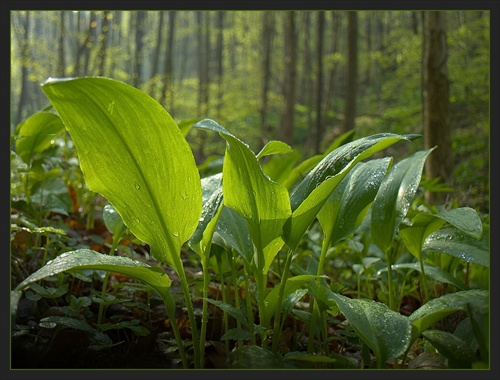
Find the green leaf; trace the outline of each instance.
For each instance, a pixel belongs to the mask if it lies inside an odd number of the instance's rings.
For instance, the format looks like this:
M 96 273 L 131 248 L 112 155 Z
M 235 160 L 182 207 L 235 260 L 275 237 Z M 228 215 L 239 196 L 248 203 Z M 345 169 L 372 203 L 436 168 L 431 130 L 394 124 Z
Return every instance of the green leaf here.
M 472 363 L 477 360 L 474 353 L 464 341 L 450 333 L 444 331 L 434 330 L 428 330 L 423 332 L 423 337 L 431 343 L 438 351 L 443 356 L 448 359 L 449 363 L 452 368 L 472 368 Z
M 249 327 L 249 322 L 247 318 L 242 311 L 227 303 L 207 298 L 203 298 L 208 302 L 211 303 L 227 313 L 237 320 L 241 322 L 244 326 Z
M 372 349 L 376 356 L 378 366 L 383 367 L 387 360 L 395 358 L 403 354 L 410 344 L 411 332 L 411 325 L 408 318 L 390 309 L 384 304 L 369 300 L 357 299 L 353 299 L 331 292 L 328 296 L 335 301 L 340 309 L 360 338 L 366 345 Z
M 49 148 L 56 137 L 64 131 L 64 126 L 60 118 L 52 112 L 40 112 L 31 116 L 16 127 L 16 134 L 18 135 L 15 146 L 17 154 L 28 164 L 32 161 L 36 154 L 40 153 Z
M 81 270 L 86 269 L 111 271 L 123 274 L 137 279 L 151 286 L 166 301 L 170 302 L 171 298 L 169 291 L 171 281 L 167 274 L 159 267 L 151 267 L 144 263 L 130 259 L 125 257 L 105 255 L 88 249 L 82 249 L 74 251 L 68 252 L 61 255 L 50 261 L 44 266 L 21 282 L 13 291 L 18 292 L 30 285 L 46 277 L 70 270 Z
M 223 341 L 226 340 L 251 340 L 253 339 L 253 335 L 250 331 L 239 328 L 234 328 L 229 330 L 219 339 Z
M 260 318 L 261 320 L 260 324 L 266 327 L 269 323 L 276 310 L 277 304 L 278 306 L 279 291 L 281 284 L 276 285 L 266 297 L 264 302 L 265 308 L 261 312 Z M 311 280 L 318 277 L 314 275 L 299 275 L 287 279 L 283 295 L 283 299 L 284 299 L 297 290 L 306 283 Z
M 435 215 L 423 213 L 419 213 L 412 218 L 411 225 L 400 224 L 399 235 L 409 252 L 418 259 L 421 259 L 422 246 L 426 238 L 433 232 L 439 229 L 446 221 Z
M 375 197 L 378 189 L 391 162 L 391 158 L 383 158 L 364 163 L 360 162 L 349 172 L 334 190 L 324 205 L 318 213 L 317 216 L 325 234 L 325 239 L 332 245 L 351 234 L 361 223 L 366 213 L 367 209 Z
M 439 282 L 451 284 L 460 290 L 466 290 L 467 288 L 465 284 L 458 280 L 449 273 L 445 271 L 438 267 L 427 264 L 424 264 L 425 275 Z M 404 263 L 400 264 L 396 264 L 391 266 L 393 270 L 406 269 L 410 269 L 415 270 L 421 272 L 421 268 L 419 263 Z M 382 269 L 377 272 L 377 277 L 381 273 L 387 271 L 387 267 Z
M 219 244 L 216 239 L 217 235 L 221 237 L 225 244 L 234 249 L 242 256 L 247 263 L 250 263 L 253 257 L 253 246 L 245 219 L 232 209 L 231 208 L 223 207 L 216 226 L 216 230 L 214 238 L 214 244 Z
M 192 249 L 199 254 L 202 258 L 206 258 L 207 250 L 211 244 L 212 239 L 223 204 L 223 197 L 221 180 L 222 176 L 221 173 L 201 179 L 202 193 L 202 213 L 197 228 L 189 240 L 189 244 Z
M 254 153 L 249 148 L 249 147 L 218 124 L 211 120 L 203 120 L 195 126 L 217 132 L 226 140 L 227 145 L 223 169 L 223 182 L 224 204 L 238 212 L 247 222 L 250 235 L 255 246 L 261 249 L 264 253 L 264 257 L 256 257 L 257 269 L 266 274 L 273 260 L 283 243 L 281 239 L 282 228 L 286 220 L 291 214 L 288 192 L 286 188 L 270 179 L 263 172 Z
M 467 207 L 463 207 L 444 212 L 438 215 L 449 223 L 459 229 L 466 234 L 474 238 L 479 239 L 481 238 L 483 232 L 482 229 L 482 223 L 480 217 L 474 209 Z
M 109 231 L 115 236 L 121 236 L 124 232 L 126 230 L 126 226 L 124 225 L 120 215 L 116 211 L 114 207 L 110 204 L 106 204 L 103 209 L 103 219 L 106 226 Z
M 385 253 L 389 248 L 401 222 L 408 212 L 411 203 L 419 185 L 425 161 L 427 157 L 434 148 L 424 151 L 419 151 L 395 164 L 383 181 L 372 205 L 371 222 L 371 233 L 374 243 Z
M 286 243 L 292 250 L 296 247 L 305 232 L 338 184 L 357 163 L 390 146 L 401 140 L 411 140 L 416 135 L 399 135 L 388 133 L 381 133 L 356 140 L 341 146 L 333 151 L 321 160 L 307 175 L 297 187 L 290 197 L 291 207 L 293 212 L 292 216 L 287 222 L 284 229 Z
M 455 227 L 445 227 L 429 235 L 423 245 L 422 253 L 433 252 L 439 252 L 459 258 L 467 262 L 470 262 L 481 265 L 485 267 L 489 267 L 490 252 L 489 251 L 489 234 L 485 234 L 481 240 L 477 240 L 467 235 Z
M 156 260 L 170 264 L 177 270 L 182 264 L 180 260 L 180 247 L 189 238 L 196 228 L 201 211 L 201 188 L 199 174 L 191 151 L 176 123 L 160 104 L 143 92 L 126 84 L 106 78 L 80 78 L 64 80 L 49 80 L 41 87 L 62 119 L 76 146 L 87 186 L 93 191 L 102 194 L 113 205 L 133 234 L 151 246 L 151 254 Z
M 57 324 L 65 327 L 74 329 L 82 331 L 86 333 L 92 341 L 100 345 L 111 345 L 112 341 L 105 333 L 100 332 L 93 328 L 84 321 L 68 317 L 58 316 L 50 316 L 40 320 L 40 325 L 42 326 L 46 325 L 49 326 L 52 324 Z
M 281 155 L 277 155 L 270 157 L 267 163 L 263 164 L 263 169 L 264 173 L 270 177 L 274 181 L 279 183 L 288 188 L 288 186 L 285 186 L 287 181 L 290 179 L 291 174 L 295 169 L 294 167 L 301 157 L 301 153 L 294 151 L 293 152 Z
M 481 305 L 488 304 L 489 300 L 489 292 L 486 290 L 472 289 L 444 295 L 438 298 L 432 299 L 415 311 L 408 317 L 413 326 L 412 337 L 412 341 L 413 341 L 436 322 L 457 311 L 464 311 L 468 303 L 471 303 Z
M 261 159 L 262 157 L 271 155 L 282 154 L 293 152 L 293 149 L 287 144 L 281 141 L 277 141 L 276 140 L 272 141 L 269 141 L 261 150 L 257 155 L 257 159 Z

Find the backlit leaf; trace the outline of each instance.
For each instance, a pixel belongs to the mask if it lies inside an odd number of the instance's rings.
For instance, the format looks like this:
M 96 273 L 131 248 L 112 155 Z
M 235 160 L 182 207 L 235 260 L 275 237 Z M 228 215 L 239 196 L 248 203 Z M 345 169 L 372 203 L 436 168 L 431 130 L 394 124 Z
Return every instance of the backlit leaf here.
M 180 263 L 180 247 L 191 235 L 197 226 L 201 211 L 201 190 L 199 174 L 190 148 L 176 123 L 162 106 L 147 94 L 126 84 L 111 79 L 94 77 L 60 80 L 48 80 L 42 87 L 70 133 L 78 152 L 81 167 L 88 187 L 107 198 L 121 216 L 124 222 L 137 237 L 150 245 L 152 256 L 159 261 L 168 263 L 179 269 Z

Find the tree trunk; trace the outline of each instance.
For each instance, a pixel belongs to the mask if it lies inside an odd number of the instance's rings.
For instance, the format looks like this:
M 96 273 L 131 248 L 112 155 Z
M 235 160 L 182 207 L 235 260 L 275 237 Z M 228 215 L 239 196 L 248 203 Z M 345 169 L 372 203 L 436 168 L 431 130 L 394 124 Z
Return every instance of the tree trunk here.
M 18 103 L 17 114 L 15 121 L 15 125 L 22 121 L 24 114 L 24 110 L 28 102 L 28 80 L 29 72 L 28 65 L 30 53 L 30 47 L 29 43 L 30 39 L 31 17 L 31 12 L 26 10 L 26 17 L 24 21 L 24 36 L 22 40 L 21 59 L 22 64 L 21 73 L 21 87 L 20 98 Z
M 208 111 L 208 52 L 209 46 L 207 45 L 208 39 L 208 27 L 207 23 L 208 14 L 205 12 L 200 11 L 196 12 L 197 20 L 197 29 L 198 51 L 198 78 L 199 82 L 198 91 L 198 115 L 206 115 Z
M 262 86 L 260 115 L 261 133 L 261 149 L 265 144 L 271 135 L 271 127 L 267 124 L 268 101 L 268 96 L 271 77 L 272 47 L 272 43 L 274 32 L 274 21 L 273 12 L 269 11 L 265 11 L 263 15 L 262 42 L 263 47 L 261 56 L 262 58 Z
M 453 163 L 452 157 L 449 94 L 449 85 L 447 65 L 447 51 L 445 13 L 441 11 L 430 11 L 425 13 L 425 50 L 423 72 L 424 125 L 424 137 L 426 149 L 438 146 L 427 159 L 425 167 L 427 179 L 440 178 L 448 185 L 452 185 Z M 445 200 L 445 194 L 426 192 L 425 198 L 428 203 L 442 202 Z
M 58 68 L 58 76 L 62 78 L 63 77 L 65 76 L 65 65 L 66 67 L 65 60 L 64 38 L 65 32 L 65 11 L 61 11 L 60 14 L 60 31 L 59 35 L 58 52 L 59 57 Z
M 314 148 L 317 155 L 320 153 L 322 139 L 324 132 L 322 116 L 323 92 L 323 45 L 324 35 L 325 15 L 324 11 L 318 11 L 317 38 L 317 63 L 316 92 L 316 125 L 315 144 Z
M 282 114 L 278 138 L 292 146 L 294 140 L 294 112 L 296 93 L 295 95 L 296 81 L 296 44 L 295 21 L 295 11 L 286 11 L 285 22 L 285 47 L 284 62 L 285 66 L 284 89 L 284 95 L 285 105 Z
M 174 103 L 172 93 L 172 84 L 173 62 L 173 55 L 174 41 L 175 29 L 176 11 L 168 11 L 168 32 L 165 50 L 165 65 L 163 79 L 163 88 L 161 94 L 160 100 L 160 104 L 167 108 L 169 113 L 173 114 Z
M 156 87 L 160 80 L 161 75 L 159 71 L 160 63 L 161 51 L 163 31 L 164 17 L 164 11 L 159 11 L 159 18 L 157 30 L 156 48 L 154 50 L 153 62 L 153 66 L 151 76 L 152 80 L 149 92 L 152 97 L 156 98 Z
M 343 133 L 355 128 L 356 103 L 357 97 L 357 84 L 358 70 L 357 47 L 357 11 L 350 11 L 348 15 L 348 29 L 347 33 L 348 43 L 348 56 L 346 82 L 346 89 L 344 121 L 342 131 Z
M 135 87 L 139 87 L 142 83 L 143 70 L 144 62 L 144 55 L 143 48 L 144 46 L 143 41 L 145 34 L 145 29 L 146 11 L 136 11 L 136 23 L 135 44 L 136 48 L 135 57 L 135 68 L 133 84 Z
M 100 43 L 100 47 L 98 55 L 97 76 L 105 76 L 106 74 L 105 70 L 106 64 L 107 48 L 107 44 L 110 26 L 110 21 L 111 13 L 108 11 L 104 11 L 102 17 Z
M 325 99 L 324 104 L 325 109 L 325 113 L 327 116 L 332 106 L 333 108 L 333 98 L 335 87 L 335 83 L 338 65 L 336 61 L 331 63 L 328 75 L 328 85 L 326 89 Z M 332 45 L 330 54 L 334 57 L 338 50 L 338 40 L 339 32 L 340 18 L 337 11 L 331 11 L 332 19 L 332 36 L 331 41 Z
M 216 20 L 217 24 L 216 23 L 217 38 L 215 54 L 216 70 L 217 95 L 216 112 L 215 114 L 218 119 L 221 117 L 221 111 L 223 100 L 223 51 L 224 53 L 223 44 L 223 35 L 224 19 L 225 11 L 218 11 Z

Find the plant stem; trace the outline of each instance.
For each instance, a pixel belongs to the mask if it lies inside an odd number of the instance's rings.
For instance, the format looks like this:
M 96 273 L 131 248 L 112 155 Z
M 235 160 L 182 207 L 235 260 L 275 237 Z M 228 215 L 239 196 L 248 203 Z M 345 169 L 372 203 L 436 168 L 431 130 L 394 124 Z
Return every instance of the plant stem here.
M 324 325 L 326 324 L 326 320 L 323 316 L 319 309 L 318 305 L 314 303 L 314 299 L 311 298 L 312 311 L 310 333 L 313 336 L 309 336 L 308 347 L 308 352 L 311 353 L 313 352 L 313 345 L 316 328 L 315 330 L 317 315 L 320 314 L 321 320 L 321 324 Z M 326 254 L 331 244 L 331 240 L 332 240 L 330 235 L 326 235 L 322 243 L 322 247 L 321 251 L 320 258 L 317 269 L 317 276 L 316 283 L 318 287 L 321 285 L 321 281 L 320 277 L 323 273 L 324 262 L 326 258 Z
M 291 264 L 291 260 L 293 253 L 290 249 L 287 254 L 286 261 L 283 269 L 283 273 L 281 279 L 279 291 L 278 300 L 275 313 L 274 322 L 272 349 L 273 352 L 277 352 L 278 348 L 279 340 L 279 335 L 281 323 L 280 324 L 281 309 L 283 301 L 283 297 L 287 279 L 288 278 L 289 268 Z
M 393 291 L 392 274 L 392 270 L 391 249 L 390 249 L 385 253 L 386 263 L 387 261 L 388 275 L 388 284 L 389 308 L 394 311 L 394 298 L 393 294 L 394 290 Z
M 105 277 L 103 281 L 101 295 L 102 303 L 100 303 L 99 307 L 97 323 L 97 326 L 101 326 L 104 312 L 105 298 L 107 291 L 107 289 L 110 273 L 108 270 L 105 274 Z M 114 257 L 114 254 L 117 248 L 119 242 L 121 238 L 121 233 L 119 236 L 115 236 L 114 235 L 112 244 L 109 255 Z
M 208 269 L 208 260 L 206 256 L 202 258 L 203 278 L 203 292 L 202 315 L 201 325 L 200 342 L 200 354 L 201 356 L 200 361 L 203 366 L 204 360 L 204 354 L 206 334 L 208 319 L 208 303 L 206 299 L 208 298 L 208 291 L 210 276 Z
M 252 344 L 256 346 L 256 340 L 254 328 L 254 318 L 251 298 L 250 285 L 249 277 L 248 272 L 246 267 L 246 263 L 244 263 L 244 273 L 245 285 L 246 289 L 245 296 L 247 307 L 247 316 L 249 323 L 250 331 L 252 334 Z
M 184 268 L 181 264 L 178 268 L 178 273 L 181 283 L 182 288 L 186 303 L 191 330 L 193 343 L 194 355 L 194 360 L 195 368 L 198 369 L 202 368 L 200 348 L 199 343 L 199 339 L 198 330 L 194 313 L 194 307 L 193 309 L 192 299 L 186 275 L 184 269 Z

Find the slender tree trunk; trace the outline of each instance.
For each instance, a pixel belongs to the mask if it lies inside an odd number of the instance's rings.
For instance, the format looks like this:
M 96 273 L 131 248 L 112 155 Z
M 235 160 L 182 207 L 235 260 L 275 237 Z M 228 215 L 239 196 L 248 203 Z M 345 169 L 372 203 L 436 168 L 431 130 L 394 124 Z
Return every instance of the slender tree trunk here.
M 328 85 L 326 91 L 324 104 L 325 108 L 325 113 L 327 116 L 331 108 L 333 108 L 333 98 L 338 64 L 334 60 L 331 64 L 328 75 Z M 331 51 L 330 55 L 335 56 L 338 50 L 338 42 L 340 19 L 338 11 L 331 11 L 332 19 L 332 33 L 331 44 L 332 42 Z
M 449 103 L 449 85 L 447 65 L 447 51 L 445 13 L 441 11 L 430 11 L 425 13 L 425 51 L 423 72 L 424 84 L 424 135 L 425 145 L 427 149 L 437 146 L 427 159 L 425 167 L 427 177 L 431 179 L 440 177 L 447 184 L 452 185 L 453 165 L 451 143 L 450 104 Z M 445 201 L 445 194 L 426 192 L 425 197 L 429 203 L 441 202 Z
M 318 11 L 317 38 L 317 59 L 316 98 L 316 134 L 314 150 L 319 155 L 321 147 L 321 142 L 323 137 L 324 131 L 322 116 L 323 94 L 323 45 L 324 35 L 325 15 L 324 11 Z
M 223 35 L 224 19 L 224 11 L 218 11 L 216 17 L 216 23 L 217 38 L 215 54 L 216 70 L 217 97 L 216 110 L 216 117 L 219 119 L 221 116 L 221 112 L 223 101 L 223 51 L 224 53 L 223 45 L 224 39 L 223 41 L 224 33 Z
M 145 27 L 146 15 L 147 15 L 145 11 L 136 11 L 136 25 L 135 44 L 136 48 L 135 57 L 135 70 L 133 84 L 135 87 L 139 87 L 143 81 L 144 51 L 144 45 L 143 41 L 145 34 Z
M 348 52 L 347 75 L 346 89 L 345 116 L 342 132 L 347 132 L 355 127 L 356 104 L 357 96 L 357 79 L 358 75 L 357 42 L 357 11 L 350 11 L 348 15 L 348 31 L 347 35 L 348 41 Z
M 106 65 L 107 49 L 107 44 L 110 26 L 110 21 L 111 13 L 108 11 L 104 11 L 104 13 L 102 16 L 101 30 L 100 43 L 100 47 L 98 55 L 97 75 L 102 76 L 106 75 L 105 69 Z
M 153 66 L 151 75 L 152 79 L 151 86 L 149 91 L 150 95 L 156 98 L 156 88 L 160 81 L 160 72 L 159 72 L 161 52 L 164 18 L 164 11 L 159 11 L 159 17 L 156 42 L 156 47 L 154 50 L 153 62 Z
M 63 77 L 65 76 L 65 65 L 66 67 L 65 60 L 64 38 L 65 32 L 65 11 L 61 11 L 60 14 L 60 31 L 59 35 L 58 52 L 59 57 L 58 68 L 58 76 L 62 78 Z
M 264 11 L 263 16 L 262 43 L 263 48 L 262 51 L 262 86 L 260 115 L 261 133 L 261 147 L 263 147 L 267 141 L 268 137 L 271 136 L 271 129 L 267 122 L 268 104 L 268 98 L 271 76 L 272 48 L 272 43 L 274 32 L 274 19 L 272 11 Z
M 294 140 L 294 110 L 296 99 L 296 95 L 295 91 L 296 87 L 296 44 L 295 21 L 295 11 L 286 11 L 285 20 L 285 53 L 284 57 L 285 61 L 284 95 L 285 105 L 282 114 L 278 138 L 292 146 Z
M 30 47 L 29 43 L 30 39 L 31 17 L 31 12 L 26 10 L 26 16 L 23 27 L 24 29 L 24 36 L 22 40 L 21 59 L 22 64 L 21 73 L 21 90 L 20 95 L 15 122 L 16 126 L 23 118 L 24 114 L 24 110 L 28 102 L 28 78 L 29 74 L 28 63 L 30 55 Z
M 173 58 L 174 58 L 173 52 L 174 46 L 175 26 L 175 23 L 177 12 L 175 11 L 168 11 L 168 33 L 166 42 L 165 53 L 165 65 L 163 79 L 163 88 L 161 94 L 160 100 L 160 104 L 164 105 L 168 109 L 169 113 L 173 113 L 174 105 L 174 100 L 172 94 L 173 93 L 172 88 Z
M 198 114 L 203 116 L 205 107 L 204 103 L 206 82 L 205 73 L 206 49 L 207 48 L 204 42 L 203 34 L 204 30 L 203 26 L 204 22 L 204 12 L 200 11 L 196 12 L 197 24 L 198 58 L 198 79 L 199 83 L 198 90 Z

